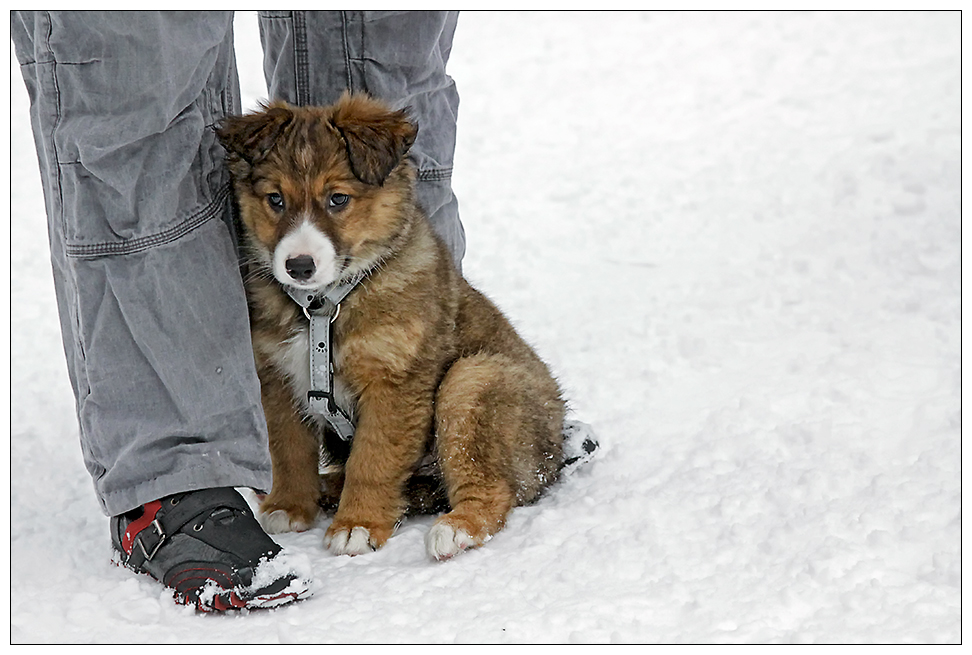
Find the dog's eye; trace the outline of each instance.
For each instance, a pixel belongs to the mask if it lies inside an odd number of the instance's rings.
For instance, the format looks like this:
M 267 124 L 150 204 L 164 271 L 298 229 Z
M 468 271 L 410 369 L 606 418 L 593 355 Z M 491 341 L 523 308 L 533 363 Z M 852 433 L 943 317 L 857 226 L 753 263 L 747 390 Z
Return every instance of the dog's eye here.
M 328 199 L 328 206 L 332 208 L 338 208 L 342 207 L 346 205 L 350 199 L 349 195 L 341 193 L 333 193 Z
M 276 211 L 282 211 L 284 208 L 284 200 L 283 196 L 279 193 L 274 192 L 274 193 L 267 194 L 266 198 L 269 205 Z

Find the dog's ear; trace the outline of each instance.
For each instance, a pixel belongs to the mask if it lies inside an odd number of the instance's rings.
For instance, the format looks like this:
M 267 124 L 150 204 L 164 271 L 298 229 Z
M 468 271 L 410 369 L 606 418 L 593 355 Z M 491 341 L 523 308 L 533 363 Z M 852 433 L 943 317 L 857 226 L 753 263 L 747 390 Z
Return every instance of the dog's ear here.
M 409 121 L 405 110 L 393 111 L 385 104 L 362 94 L 353 95 L 345 93 L 335 106 L 331 121 L 344 140 L 352 171 L 357 178 L 367 184 L 380 186 L 397 166 L 413 144 L 417 134 L 417 127 Z
M 236 157 L 251 165 L 265 158 L 277 139 L 292 120 L 294 115 L 289 106 L 284 103 L 276 103 L 265 107 L 262 111 L 241 116 L 232 116 L 222 119 L 217 126 L 216 130 L 218 138 L 228 154 L 231 162 Z

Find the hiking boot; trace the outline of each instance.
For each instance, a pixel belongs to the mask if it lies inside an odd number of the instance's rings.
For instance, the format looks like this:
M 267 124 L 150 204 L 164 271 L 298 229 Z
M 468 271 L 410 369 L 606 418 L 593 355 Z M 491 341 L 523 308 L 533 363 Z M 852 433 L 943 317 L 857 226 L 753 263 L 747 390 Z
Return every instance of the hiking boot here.
M 275 607 L 310 595 L 309 580 L 295 572 L 280 554 L 281 548 L 262 529 L 242 496 L 234 488 L 215 488 L 171 495 L 110 519 L 111 536 L 117 562 L 139 573 L 145 573 L 172 589 L 176 603 L 191 605 L 202 611 L 223 611 L 231 609 Z

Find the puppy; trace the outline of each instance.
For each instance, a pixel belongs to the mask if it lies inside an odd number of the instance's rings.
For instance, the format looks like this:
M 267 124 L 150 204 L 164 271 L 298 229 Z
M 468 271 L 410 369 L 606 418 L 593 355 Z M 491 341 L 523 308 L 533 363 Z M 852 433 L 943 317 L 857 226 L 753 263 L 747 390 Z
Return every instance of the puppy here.
M 564 401 L 549 370 L 495 306 L 463 279 L 417 203 L 412 189 L 416 172 L 406 156 L 418 132 L 405 114 L 367 96 L 346 94 L 333 106 L 297 108 L 278 101 L 253 114 L 225 119 L 218 128 L 238 200 L 250 266 L 246 281 L 255 356 L 269 431 L 274 486 L 260 506 L 261 519 L 271 533 L 310 528 L 322 507 L 337 503 L 324 543 L 332 553 L 354 555 L 381 548 L 406 512 L 434 509 L 438 501 L 446 509 L 426 535 L 426 548 L 434 559 L 445 559 L 482 544 L 502 528 L 512 508 L 535 500 L 558 476 L 562 463 Z M 311 296 L 335 284 L 357 280 L 330 325 L 334 402 L 356 427 L 349 446 L 309 404 L 309 318 L 292 298 L 295 291 Z M 331 474 L 319 478 L 319 464 L 326 464 Z

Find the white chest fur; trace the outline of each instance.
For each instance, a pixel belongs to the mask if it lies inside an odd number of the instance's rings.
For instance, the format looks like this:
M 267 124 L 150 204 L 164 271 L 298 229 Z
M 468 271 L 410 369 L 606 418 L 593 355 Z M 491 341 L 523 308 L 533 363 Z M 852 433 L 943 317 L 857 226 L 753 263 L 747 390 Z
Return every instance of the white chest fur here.
M 303 414 L 317 420 L 316 415 L 310 412 L 307 397 L 311 387 L 309 340 L 309 326 L 304 326 L 283 343 L 280 348 L 273 354 L 272 359 L 275 366 L 286 378 Z M 333 391 L 336 403 L 354 421 L 356 400 L 340 375 L 336 372 L 333 379 Z M 337 357 L 337 345 L 332 343 L 332 356 Z

